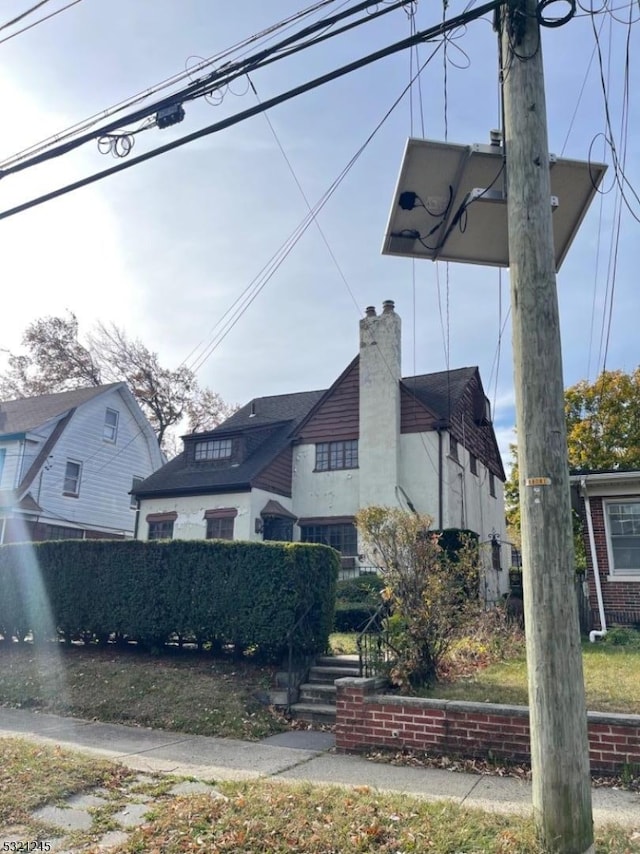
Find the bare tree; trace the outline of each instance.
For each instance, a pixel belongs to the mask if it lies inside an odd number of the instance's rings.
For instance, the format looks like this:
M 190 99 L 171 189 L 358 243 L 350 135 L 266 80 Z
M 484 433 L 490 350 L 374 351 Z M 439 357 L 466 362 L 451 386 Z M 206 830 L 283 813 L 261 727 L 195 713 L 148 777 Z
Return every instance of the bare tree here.
M 155 430 L 160 446 L 169 452 L 177 444 L 168 432 L 185 422 L 188 431 L 212 429 L 234 411 L 212 390 L 200 387 L 193 371 L 182 365 L 173 371 L 160 365 L 157 353 L 150 350 L 138 339 L 131 339 L 114 324 L 109 326 L 99 323 L 83 345 L 78 338 L 78 320 L 72 312 L 65 317 L 46 317 L 35 321 L 27 327 L 22 339 L 27 354 L 9 354 L 7 370 L 0 377 L 0 399 L 9 399 L 27 397 L 120 381 L 126 382 Z

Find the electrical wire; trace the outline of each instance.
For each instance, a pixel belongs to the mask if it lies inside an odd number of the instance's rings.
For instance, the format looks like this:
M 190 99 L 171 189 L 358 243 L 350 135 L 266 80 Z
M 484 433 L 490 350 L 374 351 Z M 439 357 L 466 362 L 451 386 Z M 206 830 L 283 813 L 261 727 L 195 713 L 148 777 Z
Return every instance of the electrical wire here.
M 21 13 L 17 16 L 1 25 L 0 26 L 0 31 L 8 28 L 14 24 L 19 22 L 29 15 L 36 11 L 51 0 L 39 0 L 39 2 L 25 11 Z
M 201 354 L 194 358 L 192 352 L 185 361 L 188 367 L 195 372 L 199 370 L 221 343 L 274 274 L 335 192 L 380 129 L 408 92 L 408 85 L 395 100 L 371 133 L 325 192 L 277 251 L 214 326 L 211 339 Z M 440 48 L 438 43 L 420 70 L 428 64 Z M 213 334 L 219 328 L 218 333 Z
M 188 77 L 193 82 L 192 74 L 216 63 L 220 64 L 235 53 L 239 53 L 239 59 L 247 55 L 249 46 L 263 42 L 268 43 L 279 32 L 288 30 L 298 21 L 335 2 L 335 0 L 320 0 L 314 4 L 265 29 L 198 63 L 197 65 L 163 80 L 153 86 L 109 107 L 70 127 L 27 148 L 0 163 L 0 168 L 5 168 L 14 162 L 20 161 L 47 148 L 96 124 L 97 122 L 149 98 L 158 92 L 175 85 Z
M 6 42 L 50 19 L 83 1 L 81 0 L 71 0 L 71 1 L 57 10 L 20 29 L 13 33 L 1 39 L 0 40 L 0 45 Z M 0 29 L 4 29 L 4 27 L 0 28 Z
M 362 0 L 358 4 L 334 15 L 309 25 L 304 29 L 255 54 L 233 63 L 226 63 L 203 78 L 192 82 L 187 86 L 167 97 L 108 124 L 64 142 L 56 147 L 42 150 L 28 159 L 12 157 L 10 163 L 0 164 L 0 178 L 6 176 L 68 153 L 87 143 L 121 128 L 125 125 L 141 121 L 159 111 L 178 106 L 201 97 L 209 96 L 215 91 L 228 88 L 230 83 L 252 71 L 288 57 L 299 51 L 345 32 L 404 6 L 409 0 L 395 0 L 394 4 L 384 8 L 373 14 L 312 39 L 302 40 L 320 30 L 330 28 L 335 24 L 375 4 L 378 0 Z
M 443 34 L 450 28 L 459 26 L 463 19 L 466 23 L 472 14 L 474 20 L 495 9 L 504 0 L 492 0 L 465 16 L 459 16 L 447 22 L 446 26 L 439 25 L 418 33 L 413 37 L 404 39 L 296 87 L 253 107 L 214 123 L 159 147 L 112 167 L 0 212 L 0 220 L 4 219 L 79 189 L 189 143 L 230 127 L 273 107 L 386 57 L 424 41 L 432 41 Z

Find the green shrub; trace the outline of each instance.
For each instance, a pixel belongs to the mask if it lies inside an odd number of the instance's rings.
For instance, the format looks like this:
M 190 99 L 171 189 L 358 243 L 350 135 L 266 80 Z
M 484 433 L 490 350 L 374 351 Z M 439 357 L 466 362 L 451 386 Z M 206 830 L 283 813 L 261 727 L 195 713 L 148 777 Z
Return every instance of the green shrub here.
M 380 592 L 384 586 L 384 582 L 380 576 L 373 574 L 366 574 L 354 579 L 339 581 L 336 587 L 336 604 L 334 630 L 338 632 L 360 632 L 381 603 Z
M 323 545 L 210 541 L 70 541 L 0 546 L 0 632 L 6 637 L 23 637 L 31 630 L 35 636 L 51 636 L 57 629 L 68 639 L 76 636 L 103 639 L 112 634 L 137 640 L 152 649 L 160 648 L 171 635 L 192 636 L 201 643 L 233 644 L 237 651 L 252 649 L 269 658 L 281 655 L 288 646 L 288 633 L 297 625 L 293 640 L 296 653 L 306 655 L 324 651 L 333 625 L 334 598 L 339 559 L 335 551 Z
M 348 602 L 364 602 L 373 599 L 379 601 L 379 594 L 384 586 L 384 582 L 380 575 L 371 573 L 359 576 L 358 578 L 339 581 L 336 586 L 336 598 L 341 601 Z
M 616 627 L 608 630 L 606 635 L 602 639 L 604 643 L 614 646 L 627 646 L 636 649 L 640 649 L 640 632 L 632 628 L 620 627 Z
M 339 632 L 361 632 L 375 611 L 377 606 L 360 603 L 352 603 L 336 602 L 334 625 L 334 631 Z

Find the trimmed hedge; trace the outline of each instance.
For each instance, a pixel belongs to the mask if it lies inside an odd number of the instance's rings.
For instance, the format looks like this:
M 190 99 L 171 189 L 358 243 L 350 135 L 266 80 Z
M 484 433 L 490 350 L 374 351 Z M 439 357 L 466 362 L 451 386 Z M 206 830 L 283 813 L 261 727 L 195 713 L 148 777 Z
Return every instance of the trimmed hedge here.
M 174 635 L 195 638 L 199 643 L 234 644 L 237 650 L 255 649 L 268 656 L 280 656 L 288 646 L 287 633 L 301 620 L 293 640 L 296 653 L 307 655 L 325 651 L 333 624 L 336 580 L 340 561 L 336 551 L 323 545 L 213 541 L 149 541 L 69 540 L 27 544 L 11 544 L 0 547 L 0 634 L 21 639 L 31 631 L 36 639 L 61 633 L 68 639 L 80 636 L 103 640 L 114 634 L 158 647 Z
M 339 632 L 361 632 L 382 601 L 380 596 L 380 592 L 384 586 L 384 580 L 378 574 L 366 574 L 354 579 L 339 581 L 336 588 L 335 630 Z

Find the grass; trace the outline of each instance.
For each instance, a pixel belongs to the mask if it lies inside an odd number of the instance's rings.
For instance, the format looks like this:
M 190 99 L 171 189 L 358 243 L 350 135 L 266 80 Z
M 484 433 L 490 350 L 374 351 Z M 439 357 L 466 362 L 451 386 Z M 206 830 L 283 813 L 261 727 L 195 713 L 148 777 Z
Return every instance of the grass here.
M 588 710 L 595 711 L 640 714 L 640 695 L 637 688 L 640 683 L 640 650 L 631 646 L 618 646 L 602 643 L 592 644 L 586 641 L 583 645 L 583 666 Z M 424 696 L 435 697 L 443 699 L 528 705 L 527 671 L 524 653 L 520 653 L 516 658 L 489 665 L 454 681 L 440 683 L 420 693 Z
M 329 643 L 331 653 L 335 655 L 354 654 L 358 654 L 357 643 L 357 634 L 352 632 L 335 632 L 330 635 Z
M 245 661 L 235 662 L 215 659 L 210 655 L 185 650 L 158 657 L 132 649 L 117 650 L 94 647 L 53 647 L 44 652 L 35 649 L 29 644 L 0 644 L 0 696 L 3 705 L 108 722 L 116 722 L 206 735 L 258 740 L 287 728 L 287 722 L 265 703 L 273 676 L 273 669 Z
M 363 852 L 393 853 L 430 851 L 450 854 L 542 854 L 543 848 L 537 843 L 533 824 L 528 818 L 498 815 L 461 807 L 449 802 L 427 802 L 402 794 L 383 794 L 362 786 L 351 790 L 335 787 L 259 782 L 226 782 L 216 787 L 228 800 L 205 797 L 181 798 L 163 804 L 148 824 L 137 830 L 126 844 L 118 849 L 116 854 L 140 854 L 152 851 L 174 854 L 185 852 L 233 852 L 237 854 L 293 854 L 353 854 Z M 633 831 L 617 827 L 610 827 L 598 833 L 597 850 L 602 854 L 629 854 L 640 849 L 634 846 Z
M 149 817 L 113 854 L 205 852 L 234 852 L 238 854 L 319 854 L 367 852 L 411 852 L 430 851 L 451 854 L 543 854 L 530 818 L 496 814 L 465 808 L 448 801 L 428 802 L 403 794 L 380 793 L 364 785 L 352 789 L 268 781 L 218 782 L 215 789 L 225 797 L 212 799 L 210 795 L 175 797 L 166 793 L 174 779 L 136 785 L 148 795 Z M 66 750 L 6 737 L 0 740 L 0 821 L 6 831 L 12 823 L 35 839 L 47 830 L 29 818 L 30 810 L 97 786 L 109 793 L 110 805 L 102 816 L 96 813 L 92 831 L 76 834 L 84 849 L 96 840 L 95 835 L 110 829 L 109 816 L 127 804 L 128 793 L 136 789 L 135 776 L 114 764 Z M 640 835 L 631 829 L 608 824 L 596 832 L 596 848 L 600 854 L 632 854 L 640 851 Z
M 65 797 L 99 786 L 109 789 L 118 787 L 129 774 L 127 770 L 113 764 L 65 750 L 31 743 L 17 738 L 1 738 L 0 743 L 0 825 L 29 823 L 29 812 L 48 803 L 53 803 Z

